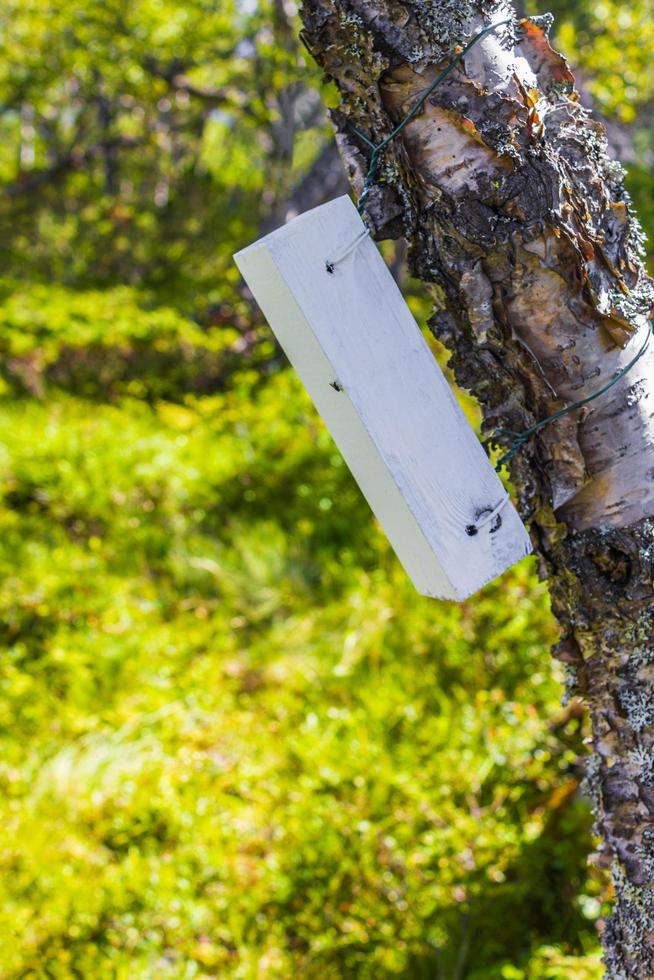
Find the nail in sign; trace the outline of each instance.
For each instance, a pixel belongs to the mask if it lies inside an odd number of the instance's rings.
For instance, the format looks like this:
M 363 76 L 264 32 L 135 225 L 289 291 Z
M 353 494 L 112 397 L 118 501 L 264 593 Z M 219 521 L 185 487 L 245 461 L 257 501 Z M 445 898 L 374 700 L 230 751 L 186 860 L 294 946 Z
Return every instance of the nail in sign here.
M 326 425 L 414 585 L 424 595 L 459 600 L 465 599 L 531 551 L 529 536 L 447 382 L 373 241 L 361 237 L 366 230 L 352 202 L 346 195 L 302 215 L 235 255 L 235 261 Z

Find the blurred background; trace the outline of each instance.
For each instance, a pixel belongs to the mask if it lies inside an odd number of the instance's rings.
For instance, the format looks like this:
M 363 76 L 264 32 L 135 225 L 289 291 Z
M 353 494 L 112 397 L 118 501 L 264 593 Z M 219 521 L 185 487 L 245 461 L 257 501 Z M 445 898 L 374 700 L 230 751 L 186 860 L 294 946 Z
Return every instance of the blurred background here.
M 610 895 L 606 877 L 591 865 L 592 819 L 581 785 L 586 723 L 547 650 L 557 633 L 531 559 L 461 606 L 417 597 L 239 277 L 230 255 L 284 220 L 346 190 L 324 108 L 337 102 L 298 40 L 297 13 L 291 0 L 5 0 L 0 15 L 0 634 L 0 978 L 431 978 L 437 980 L 601 977 L 597 938 Z M 653 233 L 654 16 L 648 2 L 555 0 L 555 36 L 577 70 L 585 101 L 606 119 L 612 151 L 628 165 L 628 182 L 646 229 Z M 430 311 L 403 269 L 402 248 L 388 243 L 384 251 L 421 325 Z

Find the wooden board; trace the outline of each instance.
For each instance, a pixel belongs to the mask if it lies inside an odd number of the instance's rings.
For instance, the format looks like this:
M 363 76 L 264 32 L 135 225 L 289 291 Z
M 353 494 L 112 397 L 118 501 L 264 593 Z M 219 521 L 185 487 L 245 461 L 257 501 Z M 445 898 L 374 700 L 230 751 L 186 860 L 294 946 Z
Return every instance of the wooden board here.
M 503 486 L 464 415 L 374 243 L 367 237 L 329 272 L 326 265 L 348 249 L 365 228 L 351 200 L 344 196 L 306 213 L 234 256 L 243 276 L 310 395 L 414 585 L 424 595 L 462 600 L 531 551 L 528 534 L 510 500 L 503 506 L 498 516 L 471 535 L 466 529 L 482 521 L 506 497 Z

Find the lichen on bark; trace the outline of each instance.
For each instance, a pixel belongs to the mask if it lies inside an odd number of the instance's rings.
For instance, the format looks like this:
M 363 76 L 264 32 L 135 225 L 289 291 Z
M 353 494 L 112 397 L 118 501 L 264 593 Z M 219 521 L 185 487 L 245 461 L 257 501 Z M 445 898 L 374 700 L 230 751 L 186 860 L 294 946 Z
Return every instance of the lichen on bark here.
M 548 42 L 548 18 L 533 18 L 505 25 L 476 45 L 385 152 L 365 215 L 377 238 L 405 236 L 412 270 L 425 284 L 436 301 L 431 327 L 448 348 L 458 382 L 477 396 L 484 414 L 483 433 L 489 440 L 499 427 L 519 431 L 598 390 L 633 358 L 648 331 L 654 291 L 642 263 L 642 233 L 631 211 L 620 165 L 609 158 L 603 129 L 579 103 L 570 67 Z M 588 771 L 604 862 L 613 866 L 616 903 L 603 937 L 609 977 L 654 977 L 654 762 L 654 534 L 654 343 L 635 367 L 603 396 L 541 431 L 514 459 L 511 473 L 563 634 L 553 653 L 567 664 L 570 691 L 584 696 L 592 719 L 594 755 Z M 369 159 L 369 147 L 353 133 L 353 125 L 375 143 L 385 139 L 456 51 L 484 26 L 514 16 L 510 4 L 493 0 L 304 0 L 302 12 L 306 44 L 341 92 L 342 104 L 332 113 L 339 147 L 355 191 L 360 194 Z

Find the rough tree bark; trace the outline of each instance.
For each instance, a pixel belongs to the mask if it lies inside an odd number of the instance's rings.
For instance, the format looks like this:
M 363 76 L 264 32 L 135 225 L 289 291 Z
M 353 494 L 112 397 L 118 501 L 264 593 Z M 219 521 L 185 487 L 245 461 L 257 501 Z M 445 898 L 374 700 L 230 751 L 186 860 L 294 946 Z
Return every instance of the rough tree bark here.
M 536 18 L 500 28 L 471 50 L 458 70 L 431 95 L 423 110 L 384 153 L 377 184 L 369 198 L 365 215 L 377 238 L 406 237 L 412 270 L 431 290 L 435 303 L 432 330 L 450 348 L 457 381 L 476 395 L 483 407 L 485 435 L 503 426 L 518 431 L 595 391 L 633 358 L 647 335 L 654 291 L 642 264 L 642 235 L 629 207 L 621 166 L 608 158 L 603 130 L 579 103 L 569 67 L 548 43 L 548 18 Z M 593 748 L 586 779 L 594 797 L 604 858 L 612 864 L 616 902 L 603 934 L 607 974 L 612 978 L 654 978 L 654 341 L 636 366 L 605 395 L 540 432 L 515 458 L 511 468 L 523 518 L 528 522 L 563 635 L 554 655 L 566 663 L 570 686 L 587 700 L 592 721 Z M 376 143 L 386 137 L 453 54 L 483 27 L 513 15 L 510 5 L 491 0 L 303 0 L 304 41 L 341 92 L 342 105 L 332 113 L 339 146 L 354 187 L 360 193 L 370 151 L 351 131 L 352 124 Z

